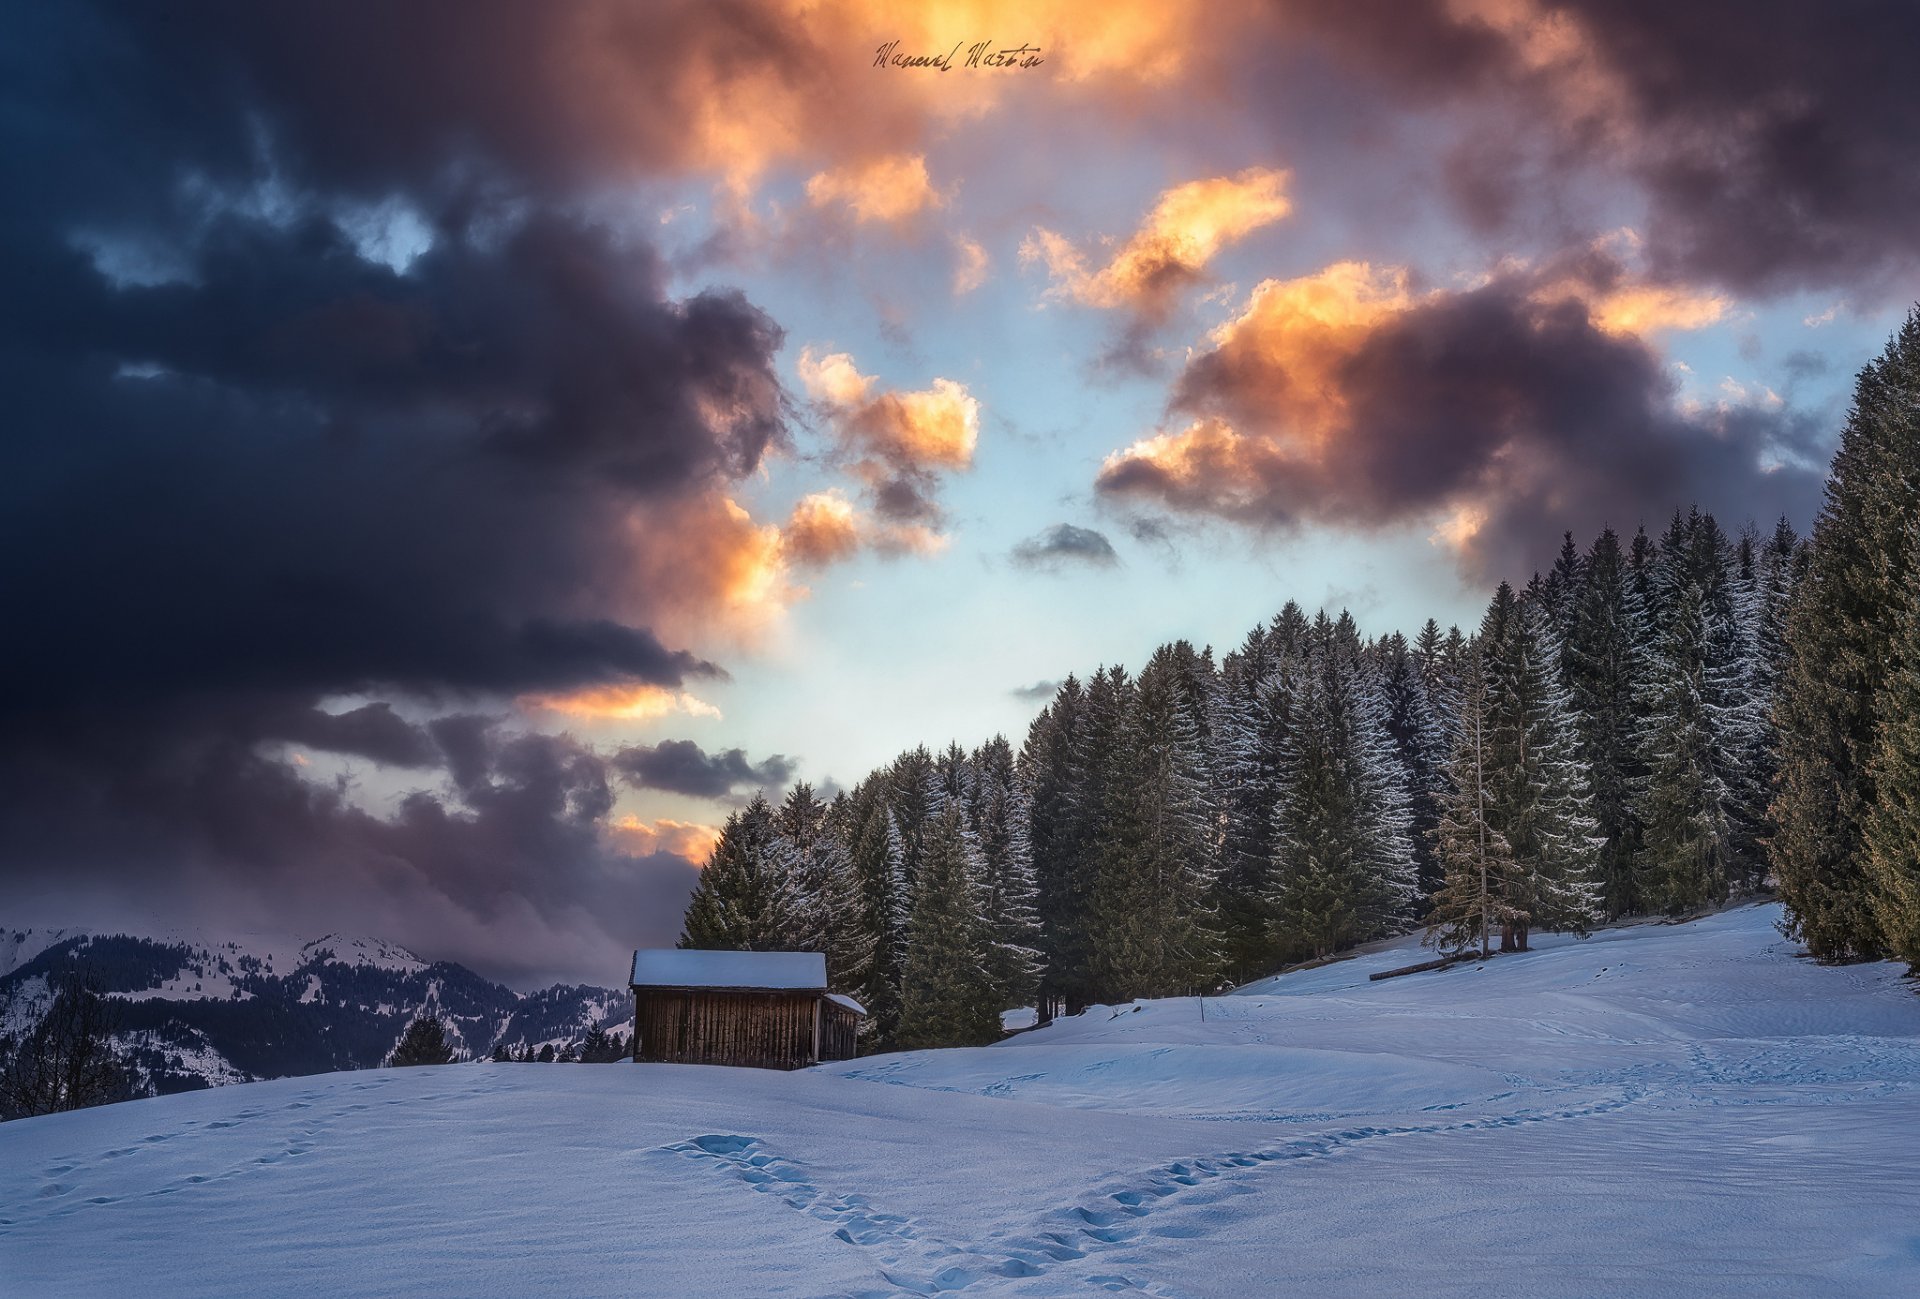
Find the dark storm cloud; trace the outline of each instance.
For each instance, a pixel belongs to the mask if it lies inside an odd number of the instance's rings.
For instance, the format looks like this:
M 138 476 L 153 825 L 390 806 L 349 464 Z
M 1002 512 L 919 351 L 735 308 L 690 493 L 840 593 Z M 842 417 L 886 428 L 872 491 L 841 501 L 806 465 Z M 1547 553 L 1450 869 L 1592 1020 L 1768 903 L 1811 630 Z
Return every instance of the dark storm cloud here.
M 723 799 L 742 788 L 783 786 L 791 777 L 797 764 L 778 753 L 758 763 L 751 762 L 743 751 L 737 748 L 709 754 L 693 741 L 669 740 L 654 744 L 621 748 L 609 761 L 623 779 L 638 787 L 713 799 Z
M 1015 698 L 1029 702 L 1042 702 L 1051 700 L 1058 691 L 1060 683 L 1052 680 L 1041 680 L 1029 685 L 1014 688 L 1009 693 Z
M 1436 523 L 1476 576 L 1523 577 L 1539 560 L 1540 537 L 1657 522 L 1676 506 L 1696 502 L 1729 518 L 1809 518 L 1820 497 L 1820 434 L 1811 415 L 1767 404 L 1687 407 L 1659 356 L 1639 337 L 1601 330 L 1580 297 L 1542 296 L 1542 277 L 1515 272 L 1472 291 L 1434 294 L 1386 312 L 1356 336 L 1276 335 L 1262 323 L 1259 301 L 1181 374 L 1169 411 L 1192 423 L 1109 458 L 1097 483 L 1106 496 L 1282 531 L 1313 523 L 1369 529 Z
M 427 730 L 400 718 L 388 703 L 381 701 L 340 713 L 331 713 L 315 708 L 296 711 L 273 729 L 279 738 L 313 749 L 361 757 L 388 765 L 411 768 L 427 768 L 440 765 L 440 750 Z
M 1453 192 L 1485 228 L 1536 215 L 1541 167 L 1566 178 L 1598 166 L 1616 167 L 1637 180 L 1648 200 L 1649 257 L 1660 273 L 1761 291 L 1846 282 L 1885 292 L 1878 279 L 1920 265 L 1920 171 L 1912 166 L 1913 141 L 1920 138 L 1920 102 L 1910 72 L 1920 51 L 1920 7 L 1896 0 L 1872 0 L 1837 11 L 1786 0 L 1727 7 L 1628 0 L 1575 0 L 1550 6 L 1513 6 L 1510 28 L 1439 0 L 1290 0 L 1285 25 L 1325 37 L 1406 107 L 1441 105 L 1462 110 L 1465 121 L 1508 122 L 1506 129 L 1475 129 L 1448 165 Z
M 1096 567 L 1114 567 L 1120 563 L 1119 557 L 1106 537 L 1098 531 L 1063 523 L 1053 526 L 1016 544 L 1011 551 L 1012 560 L 1021 567 L 1037 570 L 1056 570 L 1066 564 L 1084 564 Z
M 544 97 L 569 71 L 543 55 L 584 37 L 551 11 L 236 5 L 165 16 L 145 5 L 52 4 L 18 15 L 0 59 L 0 382 L 7 434 L 0 490 L 0 602 L 17 633 L 0 638 L 0 903 L 141 909 L 290 929 L 364 928 L 503 971 L 554 970 L 582 952 L 671 939 L 691 873 L 679 857 L 626 855 L 608 838 L 609 769 L 588 747 L 462 715 L 416 724 L 386 703 L 328 704 L 334 696 L 405 696 L 411 715 L 602 685 L 679 685 L 722 669 L 655 634 L 662 608 L 702 607 L 672 563 L 635 564 L 683 502 L 714 499 L 785 437 L 786 401 L 773 367 L 781 329 L 738 293 L 718 288 L 675 301 L 658 255 L 631 232 L 594 220 L 574 184 L 620 157 L 638 169 L 668 160 L 675 146 L 661 117 L 582 131 L 582 92 Z M 385 772 L 368 789 L 311 779 L 285 748 L 367 759 Z

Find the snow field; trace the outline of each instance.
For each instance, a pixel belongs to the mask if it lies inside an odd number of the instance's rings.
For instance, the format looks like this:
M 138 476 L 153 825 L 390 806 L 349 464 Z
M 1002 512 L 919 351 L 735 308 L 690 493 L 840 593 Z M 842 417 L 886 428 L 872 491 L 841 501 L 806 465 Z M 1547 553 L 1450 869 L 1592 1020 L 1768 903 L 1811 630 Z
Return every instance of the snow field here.
M 0 1291 L 11 1294 L 401 1295 L 434 1293 L 696 1295 L 1078 1294 L 1135 1291 L 1159 1295 L 1914 1295 L 1920 1291 L 1920 999 L 1892 965 L 1818 968 L 1772 931 L 1777 907 L 1747 907 L 1682 926 L 1643 925 L 1541 942 L 1535 952 L 1374 984 L 1366 974 L 1420 957 L 1410 941 L 1215 998 L 1103 1008 L 981 1049 L 872 1057 L 794 1074 L 673 1066 L 468 1065 L 280 1080 L 0 1125 Z

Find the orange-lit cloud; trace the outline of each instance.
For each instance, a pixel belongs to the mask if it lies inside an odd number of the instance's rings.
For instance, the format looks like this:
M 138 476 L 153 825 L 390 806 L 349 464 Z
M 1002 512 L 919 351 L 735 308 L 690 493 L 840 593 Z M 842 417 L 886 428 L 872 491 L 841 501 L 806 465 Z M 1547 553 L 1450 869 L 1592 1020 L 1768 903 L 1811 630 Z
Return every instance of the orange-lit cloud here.
M 1128 307 L 1150 315 L 1163 314 L 1179 291 L 1202 275 L 1209 262 L 1226 246 L 1288 215 L 1292 206 L 1284 191 L 1289 173 L 1255 166 L 1232 176 L 1193 181 L 1164 191 L 1139 229 L 1102 264 L 1094 268 L 1087 252 L 1059 233 L 1041 227 L 1021 244 L 1022 262 L 1043 264 L 1054 282 L 1048 295 L 1102 308 Z
M 815 208 L 843 207 L 859 222 L 899 223 L 930 208 L 943 206 L 946 198 L 931 185 L 924 157 L 918 154 L 895 154 L 816 173 L 807 183 L 806 195 Z
M 797 503 L 783 531 L 783 540 L 788 554 L 800 563 L 822 565 L 850 558 L 859 550 L 862 539 L 862 526 L 854 505 L 836 492 L 829 491 L 810 494 Z
M 633 815 L 627 815 L 607 823 L 606 834 L 622 851 L 632 856 L 646 856 L 663 851 L 681 857 L 696 866 L 702 865 L 710 855 L 721 833 L 718 827 L 663 818 L 648 822 Z
M 797 362 L 802 385 L 823 414 L 845 459 L 844 468 L 865 487 L 866 518 L 857 517 L 845 501 L 808 503 L 796 540 L 803 558 L 811 541 L 843 546 L 850 534 L 885 554 L 932 553 L 947 544 L 941 529 L 945 517 L 938 496 L 942 475 L 969 469 L 979 436 L 980 405 L 962 383 L 937 377 L 926 390 L 883 390 L 844 353 L 820 354 L 806 347 Z
M 1422 525 L 1472 567 L 1511 560 L 1513 548 L 1559 527 L 1631 520 L 1648 481 L 1690 484 L 1704 499 L 1734 483 L 1750 499 L 1759 489 L 1782 403 L 1740 388 L 1711 408 L 1681 401 L 1664 359 L 1645 335 L 1709 322 L 1725 308 L 1715 295 L 1647 283 L 1602 250 L 1588 249 L 1537 268 L 1509 261 L 1467 288 L 1416 290 L 1406 269 L 1343 261 L 1306 276 L 1258 284 L 1240 313 L 1216 329 L 1179 375 L 1169 407 L 1174 423 L 1108 455 L 1097 481 L 1106 496 L 1261 527 Z
M 977 242 L 963 233 L 954 238 L 956 260 L 952 280 L 952 291 L 957 296 L 963 296 L 974 291 L 985 283 L 989 266 L 989 257 L 985 249 Z
M 522 707 L 556 713 L 579 720 L 648 720 L 676 713 L 705 718 L 718 718 L 722 715 L 717 708 L 689 693 L 646 684 L 600 686 L 564 694 L 528 695 L 518 701 Z
M 827 408 L 839 436 L 853 448 L 878 457 L 891 465 L 930 469 L 964 469 L 970 465 L 979 430 L 979 404 L 962 384 L 943 378 L 934 379 L 931 388 L 915 391 L 875 391 L 875 380 L 859 372 L 851 356 L 845 353 L 821 355 L 806 347 L 798 360 L 798 371 L 807 393 Z

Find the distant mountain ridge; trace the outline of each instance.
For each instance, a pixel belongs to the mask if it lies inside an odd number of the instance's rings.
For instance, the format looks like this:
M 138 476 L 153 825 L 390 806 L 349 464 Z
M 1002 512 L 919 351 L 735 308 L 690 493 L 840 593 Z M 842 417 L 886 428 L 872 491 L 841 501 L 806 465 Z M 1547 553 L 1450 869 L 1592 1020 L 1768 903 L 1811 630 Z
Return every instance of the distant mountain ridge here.
M 522 994 L 453 962 L 426 962 L 405 948 L 381 939 L 332 934 L 311 941 L 275 936 L 219 940 L 193 934 L 138 935 L 65 929 L 0 928 L 0 1036 L 18 1040 L 39 1020 L 61 975 L 74 968 L 85 968 L 115 1001 L 119 1024 L 114 1046 L 133 1076 L 136 1094 L 162 1094 L 236 1082 L 379 1066 L 416 1013 L 431 1007 L 445 1019 L 453 1045 L 473 1057 L 486 1056 L 497 1045 L 563 1048 L 580 1041 L 592 1027 L 618 1028 L 632 1017 L 626 992 L 582 985 L 559 985 Z

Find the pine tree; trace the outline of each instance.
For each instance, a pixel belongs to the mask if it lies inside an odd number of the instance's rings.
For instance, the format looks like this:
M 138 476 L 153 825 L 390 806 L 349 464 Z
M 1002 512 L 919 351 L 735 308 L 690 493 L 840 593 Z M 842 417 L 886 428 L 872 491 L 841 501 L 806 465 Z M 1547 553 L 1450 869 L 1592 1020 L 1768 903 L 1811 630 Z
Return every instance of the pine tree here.
M 1441 886 L 1444 872 L 1436 853 L 1433 834 L 1440 818 L 1439 801 L 1444 782 L 1443 769 L 1447 759 L 1447 731 L 1431 700 L 1421 658 L 1397 631 L 1378 644 L 1374 655 L 1386 705 L 1386 726 L 1405 777 L 1409 798 L 1409 828 L 1420 895 L 1415 918 L 1425 912 L 1428 901 Z M 1438 628 L 1429 620 L 1432 644 L 1437 648 Z
M 978 851 L 966 822 L 963 802 L 950 799 L 928 826 L 909 926 L 908 954 L 903 973 L 898 1044 L 906 1048 L 976 1045 L 997 1040 L 1000 1031 L 993 990 L 983 957 L 986 940 L 979 914 Z
M 1636 874 L 1641 840 L 1636 790 L 1644 777 L 1640 763 L 1644 725 L 1648 631 L 1641 602 L 1616 534 L 1608 527 L 1596 539 L 1583 564 L 1583 579 L 1563 653 L 1563 673 L 1578 723 L 1581 753 L 1589 772 L 1590 808 L 1601 843 L 1598 864 L 1603 911 L 1612 918 L 1645 909 Z
M 446 1035 L 446 1025 L 436 1013 L 424 1012 L 412 1020 L 388 1058 L 388 1067 L 409 1067 L 452 1063 L 457 1057 Z
M 795 889 L 792 850 L 777 830 L 774 815 L 763 796 L 756 794 L 747 808 L 729 816 L 704 867 L 687 911 L 679 944 L 682 948 L 767 951 L 794 950 L 802 946 L 802 915 Z
M 843 991 L 862 989 L 870 975 L 875 941 L 848 844 L 836 830 L 828 806 L 819 801 L 810 785 L 802 781 L 791 790 L 775 818 L 776 827 L 792 853 L 799 950 L 820 950 L 827 959 L 829 987 Z
M 861 999 L 869 1013 L 864 1037 L 877 1050 L 891 1042 L 899 1017 L 902 970 L 906 954 L 909 902 L 905 882 L 904 853 L 897 825 L 882 780 L 869 780 L 856 790 L 849 803 L 859 826 L 851 852 L 852 869 L 862 896 L 867 928 L 860 941 L 871 949 L 868 974 Z
M 1458 725 L 1448 758 L 1440 801 L 1440 817 L 1435 832 L 1436 854 L 1444 871 L 1444 883 L 1434 898 L 1423 941 L 1444 951 L 1461 952 L 1477 944 L 1486 956 L 1495 926 L 1507 932 L 1526 926 L 1530 918 L 1510 901 L 1524 893 L 1520 869 L 1503 834 L 1490 823 L 1491 790 L 1486 727 L 1488 704 L 1486 683 L 1475 653 L 1467 653 L 1461 665 Z
M 998 734 L 972 754 L 971 762 L 975 775 L 971 814 L 985 871 L 983 883 L 987 970 L 997 1009 L 1025 1004 L 1037 993 L 1042 966 L 1036 880 L 1030 839 L 1028 795 L 1018 774 L 1012 750 L 1005 737 Z
M 1598 837 L 1588 812 L 1586 782 L 1577 754 L 1578 739 L 1572 706 L 1561 684 L 1558 648 L 1543 610 L 1518 600 L 1507 583 L 1500 584 L 1479 635 L 1488 695 L 1485 748 L 1491 773 L 1490 819 L 1509 844 L 1522 872 L 1523 892 L 1506 900 L 1515 912 L 1529 917 L 1502 934 L 1502 946 L 1526 950 L 1531 927 L 1584 932 L 1598 910 Z
M 1050 1019 L 1057 1002 L 1072 1010 L 1086 1004 L 1086 959 L 1093 819 L 1086 806 L 1084 774 L 1080 764 L 1087 695 L 1077 678 L 1070 674 L 1046 709 L 1032 723 L 1019 760 L 1028 799 L 1028 818 L 1041 928 L 1041 952 L 1045 967 L 1039 1001 L 1040 1019 Z
M 1726 899 L 1732 854 L 1731 794 L 1720 774 L 1713 717 L 1698 589 L 1690 586 L 1672 594 L 1659 644 L 1643 758 L 1647 771 L 1639 816 L 1643 826 L 1641 877 L 1649 903 L 1677 916 Z
M 1282 765 L 1292 721 L 1291 697 L 1281 686 L 1282 668 L 1306 653 L 1310 624 L 1300 607 L 1290 600 L 1267 627 L 1256 628 L 1224 663 L 1215 721 L 1217 768 L 1225 778 L 1218 911 L 1229 978 L 1251 978 L 1271 968 L 1273 919 L 1270 907 L 1274 853 L 1274 817 L 1281 795 Z
M 1900 605 L 1892 658 L 1881 696 L 1878 731 L 1868 774 L 1878 797 L 1867 811 L 1862 832 L 1867 854 L 1866 869 L 1875 917 L 1889 952 L 1920 972 L 1920 598 L 1909 584 Z M 1920 574 L 1920 526 L 1912 532 L 1907 571 Z
M 1323 955 L 1394 930 L 1417 896 L 1406 785 L 1386 724 L 1386 707 L 1379 683 L 1362 656 L 1357 631 L 1347 614 L 1333 624 L 1322 613 L 1311 628 L 1309 653 L 1282 671 L 1282 686 L 1292 698 L 1293 723 L 1282 761 L 1281 796 L 1274 813 L 1274 864 L 1269 896 L 1274 918 L 1274 937 L 1281 956 Z
M 1554 564 L 1544 582 L 1542 593 L 1546 613 L 1556 634 L 1563 642 L 1572 630 L 1576 610 L 1583 594 L 1586 577 L 1585 568 L 1571 531 L 1563 533 L 1563 542 Z
M 1908 541 L 1920 510 L 1913 484 L 1920 481 L 1920 309 L 1914 310 L 1881 356 L 1862 370 L 1827 484 L 1825 503 L 1813 530 L 1811 561 L 1791 600 L 1786 623 L 1787 658 L 1775 704 L 1781 762 L 1771 812 L 1776 827 L 1769 855 L 1788 910 L 1787 929 L 1821 959 L 1838 960 L 1877 956 L 1889 947 L 1863 827 L 1884 798 L 1873 775 L 1881 722 L 1890 704 L 1888 671 L 1897 661 L 1899 618 L 1914 578 Z

